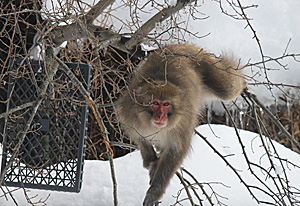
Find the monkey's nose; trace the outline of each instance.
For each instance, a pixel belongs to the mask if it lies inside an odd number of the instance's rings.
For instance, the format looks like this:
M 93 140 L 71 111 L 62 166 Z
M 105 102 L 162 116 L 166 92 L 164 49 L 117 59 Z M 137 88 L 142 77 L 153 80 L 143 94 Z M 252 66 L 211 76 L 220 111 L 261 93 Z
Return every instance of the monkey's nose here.
M 157 112 L 157 116 L 159 120 L 161 120 L 165 117 L 165 113 L 163 109 L 164 108 L 160 108 Z

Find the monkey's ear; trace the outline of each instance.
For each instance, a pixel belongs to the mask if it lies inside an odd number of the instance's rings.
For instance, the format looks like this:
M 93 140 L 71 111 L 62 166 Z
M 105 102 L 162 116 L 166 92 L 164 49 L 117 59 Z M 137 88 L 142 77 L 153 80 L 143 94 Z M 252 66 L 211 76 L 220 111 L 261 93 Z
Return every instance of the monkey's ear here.
M 141 97 L 145 95 L 147 93 L 147 89 L 144 88 L 144 86 L 139 86 L 135 89 L 132 89 L 131 94 L 132 92 L 132 96 L 136 99 L 137 97 Z
M 150 92 L 152 88 L 150 84 L 142 84 L 138 85 L 135 89 L 134 88 L 132 92 L 136 93 L 135 94 L 135 95 L 140 96 L 144 96 L 145 94 L 149 94 L 149 90 Z
M 142 92 L 142 86 L 137 87 L 135 90 L 134 88 L 132 92 L 136 94 L 134 95 L 140 95 Z

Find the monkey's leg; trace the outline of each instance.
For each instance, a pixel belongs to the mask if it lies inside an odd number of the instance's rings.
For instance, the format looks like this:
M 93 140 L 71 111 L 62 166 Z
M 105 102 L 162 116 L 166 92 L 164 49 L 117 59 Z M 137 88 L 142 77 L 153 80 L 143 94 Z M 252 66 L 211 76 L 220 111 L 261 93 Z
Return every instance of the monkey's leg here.
M 178 168 L 181 164 L 185 156 L 185 152 L 183 151 L 178 151 L 178 149 L 174 148 L 169 148 L 164 150 L 159 159 L 158 162 L 156 169 L 151 181 L 151 185 L 146 194 L 146 196 L 143 203 L 143 206 L 152 206 L 158 202 L 158 201 L 162 196 L 165 191 L 165 190 L 168 185 L 170 180 Z
M 197 72 L 202 76 L 202 80 L 205 86 L 211 90 L 209 91 L 214 94 L 219 98 L 225 101 L 232 100 L 238 96 L 247 85 L 247 83 L 236 63 L 227 58 L 225 58 L 220 60 L 217 64 L 213 63 L 213 59 L 211 62 L 202 62 L 198 67 Z

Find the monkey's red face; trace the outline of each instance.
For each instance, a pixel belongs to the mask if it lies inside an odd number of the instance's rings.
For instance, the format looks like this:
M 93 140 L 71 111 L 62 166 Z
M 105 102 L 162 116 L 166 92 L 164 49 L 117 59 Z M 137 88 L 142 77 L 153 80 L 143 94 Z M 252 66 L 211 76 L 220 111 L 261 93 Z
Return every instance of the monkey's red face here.
M 163 128 L 167 126 L 168 122 L 168 117 L 171 113 L 170 114 L 172 107 L 172 102 L 167 100 L 168 101 L 164 101 L 156 100 L 156 99 L 152 101 L 150 106 L 153 112 L 152 123 L 155 127 L 159 128 Z
M 145 130 L 144 135 L 149 135 L 149 133 L 155 133 L 163 129 L 165 131 L 172 129 L 176 126 L 181 119 L 181 114 L 177 112 L 182 110 L 182 93 L 177 87 L 170 83 L 162 82 L 158 82 L 160 81 L 150 84 L 146 84 L 142 86 L 135 90 L 133 94 L 134 98 L 134 103 L 133 105 L 136 109 L 137 113 L 132 113 L 133 117 L 135 115 L 137 116 L 136 121 L 137 128 L 139 135 L 143 132 L 139 130 Z

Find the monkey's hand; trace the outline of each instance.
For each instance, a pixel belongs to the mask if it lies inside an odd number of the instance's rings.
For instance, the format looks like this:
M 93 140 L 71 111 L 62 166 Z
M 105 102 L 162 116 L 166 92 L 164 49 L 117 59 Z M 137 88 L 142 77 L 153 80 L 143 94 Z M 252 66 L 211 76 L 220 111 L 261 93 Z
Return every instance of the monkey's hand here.
M 161 189 L 158 188 L 150 187 L 147 192 L 143 203 L 143 206 L 157 206 L 159 203 L 158 199 L 159 201 L 161 194 L 164 192 L 159 190 Z
M 154 163 L 156 166 L 158 159 L 159 158 L 154 158 L 150 159 L 145 159 L 143 160 L 143 164 L 144 168 L 148 169 L 149 170 L 153 167 Z

